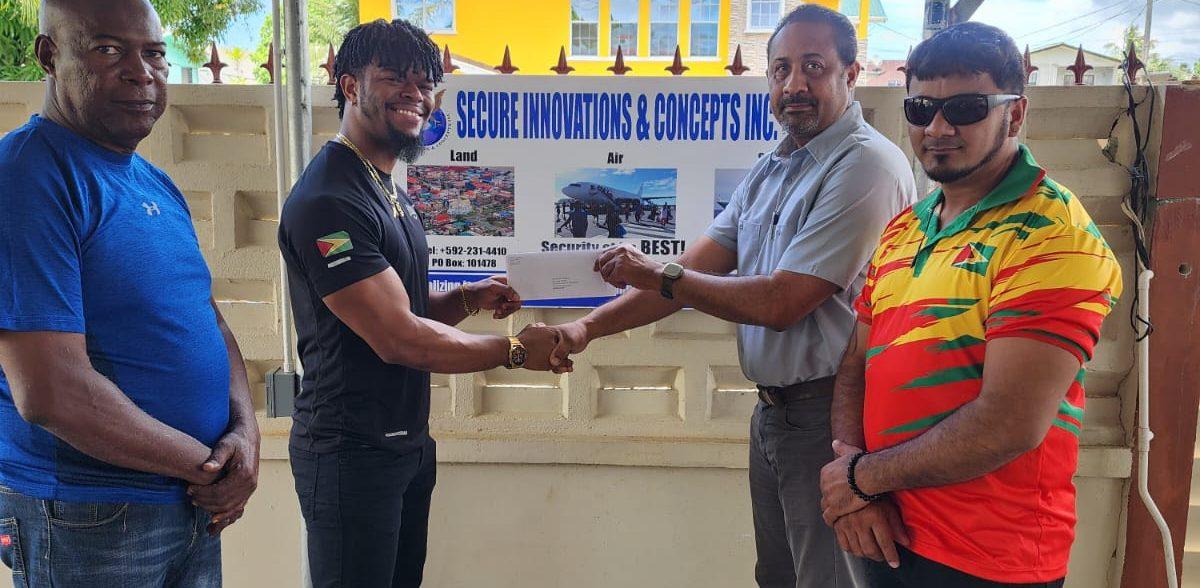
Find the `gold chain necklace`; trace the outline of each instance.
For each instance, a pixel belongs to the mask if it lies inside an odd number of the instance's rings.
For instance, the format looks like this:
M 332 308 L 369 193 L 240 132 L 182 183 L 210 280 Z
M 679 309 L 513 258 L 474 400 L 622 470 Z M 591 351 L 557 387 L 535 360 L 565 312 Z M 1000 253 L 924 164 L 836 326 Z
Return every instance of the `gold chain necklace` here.
M 390 182 L 385 182 L 381 177 L 373 164 L 368 160 L 351 140 L 342 133 L 338 133 L 335 139 L 352 150 L 356 155 L 367 170 L 369 174 L 380 187 L 391 204 L 395 218 L 403 218 L 405 215 L 397 195 L 397 189 L 394 183 Z M 392 190 L 388 189 L 387 184 L 392 184 Z

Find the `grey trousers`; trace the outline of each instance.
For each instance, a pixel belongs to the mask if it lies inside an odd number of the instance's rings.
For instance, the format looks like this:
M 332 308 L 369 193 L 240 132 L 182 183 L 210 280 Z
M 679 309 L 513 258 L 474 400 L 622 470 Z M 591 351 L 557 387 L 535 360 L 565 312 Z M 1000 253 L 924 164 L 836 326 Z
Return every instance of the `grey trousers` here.
M 821 468 L 833 459 L 830 418 L 832 391 L 827 389 L 790 397 L 788 403 L 769 406 L 760 401 L 756 407 L 751 421 L 749 475 L 757 555 L 755 574 L 758 585 L 763 588 L 866 588 L 865 561 L 842 551 L 837 543 L 835 533 L 823 522 L 820 504 L 819 472 Z

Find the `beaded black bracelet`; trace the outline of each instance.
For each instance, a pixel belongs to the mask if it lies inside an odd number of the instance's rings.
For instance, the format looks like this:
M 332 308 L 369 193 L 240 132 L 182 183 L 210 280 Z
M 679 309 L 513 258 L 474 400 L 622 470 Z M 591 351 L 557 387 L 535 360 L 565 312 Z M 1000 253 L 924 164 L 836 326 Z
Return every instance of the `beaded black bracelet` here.
M 868 453 L 864 451 L 857 454 L 852 457 L 848 465 L 847 475 L 848 485 L 858 498 L 866 502 L 876 502 L 884 497 L 883 493 L 872 495 L 867 494 L 860 489 L 856 482 L 855 473 L 856 465 L 861 458 Z

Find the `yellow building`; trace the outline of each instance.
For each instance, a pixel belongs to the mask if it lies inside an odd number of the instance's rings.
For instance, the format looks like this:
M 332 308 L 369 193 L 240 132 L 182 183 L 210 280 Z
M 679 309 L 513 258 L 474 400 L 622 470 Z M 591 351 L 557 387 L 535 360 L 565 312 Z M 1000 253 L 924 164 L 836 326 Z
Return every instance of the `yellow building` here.
M 685 75 L 713 76 L 728 75 L 724 68 L 732 60 L 731 25 L 733 14 L 752 15 L 760 22 L 776 21 L 784 8 L 785 0 L 360 0 L 360 19 L 364 22 L 380 18 L 406 18 L 423 25 L 439 46 L 449 46 L 456 63 L 489 70 L 501 63 L 505 47 L 509 46 L 512 62 L 522 74 L 550 75 L 562 48 L 575 74 L 608 75 L 620 46 L 629 75 L 667 76 L 677 45 L 688 69 Z M 836 10 L 840 0 L 813 0 Z M 866 31 L 860 28 L 860 39 Z

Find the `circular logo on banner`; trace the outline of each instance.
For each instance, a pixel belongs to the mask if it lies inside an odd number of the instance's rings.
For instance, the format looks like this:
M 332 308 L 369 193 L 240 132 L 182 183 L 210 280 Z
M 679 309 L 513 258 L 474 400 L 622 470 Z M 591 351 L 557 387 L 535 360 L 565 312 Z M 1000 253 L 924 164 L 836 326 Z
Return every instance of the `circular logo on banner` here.
M 448 124 L 447 118 L 443 110 L 439 108 L 430 115 L 428 122 L 421 135 L 423 145 L 427 148 L 434 147 L 444 140 L 447 132 Z

